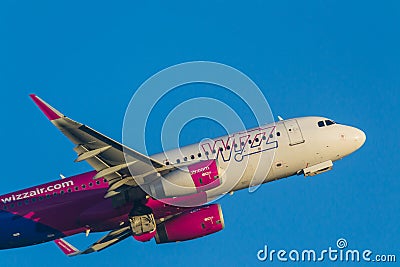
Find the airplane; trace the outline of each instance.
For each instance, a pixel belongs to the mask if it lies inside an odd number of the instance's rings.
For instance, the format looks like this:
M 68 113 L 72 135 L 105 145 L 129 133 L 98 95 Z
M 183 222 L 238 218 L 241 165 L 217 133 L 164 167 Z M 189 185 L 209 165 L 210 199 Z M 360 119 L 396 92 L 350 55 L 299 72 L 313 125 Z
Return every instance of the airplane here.
M 131 236 L 139 242 L 145 242 L 155 239 L 157 244 L 190 240 L 215 233 L 225 228 L 221 205 L 209 202 L 222 195 L 263 183 L 269 182 L 295 175 L 312 176 L 331 170 L 334 162 L 358 150 L 366 140 L 366 135 L 362 130 L 335 122 L 329 118 L 315 116 L 294 118 L 285 120 L 278 116 L 279 121 L 251 129 L 150 156 L 145 155 L 118 142 L 83 124 L 69 118 L 32 93 L 32 100 L 50 121 L 55 126 L 75 145 L 74 150 L 77 154 L 76 162 L 86 161 L 94 170 L 25 189 L 0 196 L 0 250 L 28 246 L 53 241 L 68 256 L 87 254 L 105 249 Z M 80 233 L 101 232 L 109 231 L 105 236 L 84 250 L 80 251 L 63 238 Z

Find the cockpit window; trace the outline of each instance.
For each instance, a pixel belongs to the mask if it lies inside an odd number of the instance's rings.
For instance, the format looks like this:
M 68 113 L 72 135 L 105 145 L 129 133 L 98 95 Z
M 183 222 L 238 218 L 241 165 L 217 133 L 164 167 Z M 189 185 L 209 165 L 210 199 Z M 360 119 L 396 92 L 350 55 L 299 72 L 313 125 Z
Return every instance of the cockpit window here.
M 325 122 L 327 126 L 335 124 L 335 122 L 331 120 L 325 120 Z
M 319 121 L 318 124 L 319 127 L 324 127 L 325 125 L 324 121 Z

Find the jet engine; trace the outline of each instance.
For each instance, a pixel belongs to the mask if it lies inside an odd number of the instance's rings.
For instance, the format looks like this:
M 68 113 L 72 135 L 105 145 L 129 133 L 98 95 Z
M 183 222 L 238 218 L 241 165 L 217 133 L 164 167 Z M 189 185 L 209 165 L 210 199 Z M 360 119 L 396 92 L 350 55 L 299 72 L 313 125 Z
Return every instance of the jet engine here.
M 200 207 L 190 211 L 183 213 L 157 225 L 157 228 L 155 238 L 157 244 L 172 242 L 189 240 L 201 237 L 218 232 L 224 228 L 224 223 L 222 210 L 219 204 L 213 204 L 201 207 Z
M 155 198 L 160 199 L 169 197 L 173 197 L 198 193 L 203 192 L 221 185 L 221 181 L 216 160 L 207 160 L 182 167 L 165 175 L 150 185 L 150 189 L 151 195 Z

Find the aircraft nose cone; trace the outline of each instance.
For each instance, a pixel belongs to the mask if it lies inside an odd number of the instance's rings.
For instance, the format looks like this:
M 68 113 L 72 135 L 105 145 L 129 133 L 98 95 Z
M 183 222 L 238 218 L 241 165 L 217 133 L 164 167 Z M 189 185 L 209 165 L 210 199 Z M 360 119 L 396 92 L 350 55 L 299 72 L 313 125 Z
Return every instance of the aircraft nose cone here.
M 354 140 L 356 144 L 357 149 L 358 149 L 365 143 L 366 139 L 366 135 L 362 130 L 358 129 L 355 128 Z

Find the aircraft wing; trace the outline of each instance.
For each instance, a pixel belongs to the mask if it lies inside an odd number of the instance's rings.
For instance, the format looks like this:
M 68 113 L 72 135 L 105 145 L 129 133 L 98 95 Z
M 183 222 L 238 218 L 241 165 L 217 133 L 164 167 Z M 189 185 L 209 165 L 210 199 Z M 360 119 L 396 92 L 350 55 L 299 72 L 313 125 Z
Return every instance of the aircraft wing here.
M 55 244 L 68 256 L 74 256 L 83 254 L 87 254 L 100 251 L 125 239 L 129 237 L 132 233 L 129 226 L 119 229 L 110 232 L 99 240 L 86 249 L 82 251 L 80 251 L 73 246 L 62 238 L 54 240 Z
M 104 178 L 108 180 L 110 187 L 108 192 L 105 197 L 109 197 L 119 193 L 118 189 L 124 186 L 137 186 L 136 180 L 142 182 L 149 180 L 156 179 L 158 173 L 161 175 L 175 168 L 170 165 L 166 165 L 123 145 L 85 125 L 75 121 L 67 117 L 37 96 L 32 94 L 30 96 L 35 103 L 52 123 L 71 141 L 77 146 L 74 149 L 78 156 L 75 161 L 85 161 L 93 167 L 98 173 L 94 178 Z M 128 159 L 125 159 L 124 153 Z

